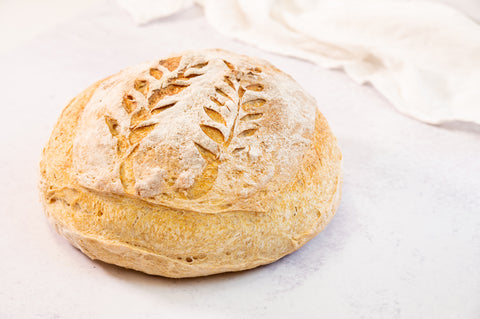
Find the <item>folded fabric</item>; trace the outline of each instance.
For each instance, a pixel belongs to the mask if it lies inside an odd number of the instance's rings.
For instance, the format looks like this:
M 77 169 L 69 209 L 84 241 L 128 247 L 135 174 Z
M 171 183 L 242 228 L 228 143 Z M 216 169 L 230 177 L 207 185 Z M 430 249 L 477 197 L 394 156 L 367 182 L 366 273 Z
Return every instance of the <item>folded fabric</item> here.
M 220 32 L 226 35 L 257 46 L 265 50 L 308 60 L 326 68 L 343 68 L 348 75 L 358 83 L 370 83 L 380 92 L 401 112 L 425 122 L 436 123 L 457 120 L 480 123 L 480 26 L 457 10 L 439 3 L 416 1 L 368 0 L 270 0 L 266 1 L 250 0 L 196 0 L 203 8 L 208 22 Z M 142 24 L 178 11 L 191 5 L 193 1 L 137 0 L 118 0 L 132 15 L 137 23 Z

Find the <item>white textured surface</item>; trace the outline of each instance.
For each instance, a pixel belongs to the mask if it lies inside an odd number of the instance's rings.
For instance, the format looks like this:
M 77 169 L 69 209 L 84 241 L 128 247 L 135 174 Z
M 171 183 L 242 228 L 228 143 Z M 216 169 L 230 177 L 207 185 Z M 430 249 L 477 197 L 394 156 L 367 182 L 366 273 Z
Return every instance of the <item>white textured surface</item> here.
M 97 0 L 0 0 L 0 53 L 6 52 L 42 33 L 51 28 L 74 17 L 80 11 L 92 6 Z
M 157 318 L 161 317 L 230 318 L 478 318 L 480 314 L 480 150 L 480 127 L 456 123 L 443 127 L 430 126 L 400 115 L 372 87 L 356 85 L 341 72 L 323 70 L 305 62 L 269 54 L 228 39 L 218 34 L 207 24 L 198 8 L 159 21 L 143 28 L 135 26 L 127 14 L 112 3 L 106 3 L 0 58 L 2 107 L 0 174 L 0 210 L 2 218 L 0 229 L 0 318 Z M 240 273 L 185 280 L 175 280 L 152 277 L 90 260 L 71 246 L 50 228 L 37 199 L 36 171 L 41 149 L 64 105 L 88 85 L 125 67 L 186 49 L 218 47 L 263 58 L 290 74 L 315 97 L 338 138 L 344 157 L 345 176 L 342 201 L 338 212 L 327 229 L 297 252 L 271 265 Z

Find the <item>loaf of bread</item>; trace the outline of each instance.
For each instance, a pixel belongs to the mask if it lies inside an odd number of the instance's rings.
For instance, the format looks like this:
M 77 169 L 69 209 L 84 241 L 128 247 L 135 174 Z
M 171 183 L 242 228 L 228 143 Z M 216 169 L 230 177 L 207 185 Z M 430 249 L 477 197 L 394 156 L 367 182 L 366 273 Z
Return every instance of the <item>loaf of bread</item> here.
M 180 278 L 243 270 L 273 262 L 299 248 L 323 229 L 334 214 L 340 200 L 342 155 L 325 119 L 319 112 L 315 101 L 292 78 L 265 61 L 220 50 L 192 50 L 131 67 L 96 83 L 72 100 L 62 113 L 43 152 L 40 168 L 40 191 L 46 214 L 58 232 L 89 257 L 150 274 Z

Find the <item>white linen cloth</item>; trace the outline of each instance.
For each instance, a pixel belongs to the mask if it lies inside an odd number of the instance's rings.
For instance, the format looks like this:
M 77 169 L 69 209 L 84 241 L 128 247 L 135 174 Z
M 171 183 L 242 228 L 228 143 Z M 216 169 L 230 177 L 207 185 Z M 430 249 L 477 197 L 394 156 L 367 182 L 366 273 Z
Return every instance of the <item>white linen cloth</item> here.
M 480 25 L 451 7 L 438 3 L 418 1 L 366 0 L 362 1 L 348 0 L 222 0 L 196 0 L 204 9 L 204 13 L 209 23 L 221 33 L 273 52 L 306 59 L 326 68 L 343 68 L 348 75 L 358 83 L 370 83 L 380 92 L 401 112 L 428 123 L 438 123 L 457 120 L 480 123 Z M 192 5 L 194 1 L 138 0 L 117 0 L 120 4 L 130 12 L 136 23 L 143 24 L 161 17 L 167 16 Z

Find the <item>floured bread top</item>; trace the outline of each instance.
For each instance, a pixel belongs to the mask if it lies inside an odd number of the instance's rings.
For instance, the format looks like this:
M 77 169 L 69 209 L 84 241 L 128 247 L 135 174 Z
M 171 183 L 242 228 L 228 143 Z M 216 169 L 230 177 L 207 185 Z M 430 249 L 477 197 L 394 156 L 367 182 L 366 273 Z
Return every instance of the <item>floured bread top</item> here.
M 87 105 L 79 121 L 73 149 L 74 173 L 80 185 L 102 193 L 136 197 L 151 203 L 180 209 L 211 213 L 236 210 L 265 211 L 268 207 L 268 200 L 275 197 L 275 193 L 290 184 L 300 166 L 304 154 L 312 142 L 315 120 L 316 104 L 313 98 L 303 91 L 294 80 L 265 61 L 218 50 L 186 51 L 160 61 L 153 61 L 126 69 L 102 82 Z

